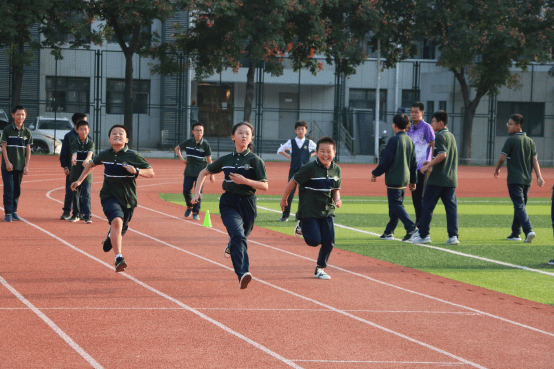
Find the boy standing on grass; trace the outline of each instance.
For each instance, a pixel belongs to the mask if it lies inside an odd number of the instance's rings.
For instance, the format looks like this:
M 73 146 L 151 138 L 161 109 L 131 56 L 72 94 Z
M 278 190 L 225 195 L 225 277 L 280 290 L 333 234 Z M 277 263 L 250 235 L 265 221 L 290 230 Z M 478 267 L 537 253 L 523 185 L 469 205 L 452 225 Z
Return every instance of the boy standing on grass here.
M 78 180 L 86 165 L 92 158 L 95 146 L 94 142 L 88 135 L 90 130 L 87 120 L 82 120 L 77 123 L 76 127 L 78 134 L 78 138 L 72 139 L 71 146 L 72 157 L 71 161 L 70 180 L 73 182 Z M 86 224 L 92 223 L 91 216 L 91 198 L 92 172 L 83 181 L 81 185 L 77 187 L 75 197 L 73 200 L 77 208 L 81 210 L 79 215 L 73 215 L 68 221 L 75 222 L 79 221 L 81 216 Z
M 75 128 L 64 135 L 60 155 L 60 163 L 62 168 L 63 168 L 66 180 L 65 196 L 64 200 L 63 213 L 60 219 L 63 220 L 69 220 L 71 216 L 72 204 L 73 202 L 73 216 L 79 216 L 80 212 L 78 205 L 74 202 L 75 192 L 71 190 L 70 170 L 71 162 L 71 145 L 72 139 L 76 138 L 78 135 L 76 128 L 77 123 L 82 120 L 87 121 L 88 119 L 86 114 L 77 112 L 71 118 Z
M 507 166 L 508 173 L 507 180 L 509 194 L 514 206 L 514 216 L 512 226 L 512 234 L 506 239 L 512 241 L 521 241 L 520 234 L 522 228 L 525 235 L 524 243 L 531 243 L 536 236 L 532 229 L 532 225 L 526 211 L 526 206 L 529 190 L 532 183 L 532 170 L 536 172 L 538 186 L 542 187 L 545 183 L 542 177 L 537 157 L 537 153 L 535 143 L 521 130 L 525 120 L 521 114 L 514 114 L 510 118 L 507 124 L 508 133 L 511 135 L 506 141 L 503 147 L 493 176 L 498 179 L 501 168 L 506 159 L 508 159 Z
M 154 172 L 151 166 L 141 155 L 127 148 L 128 138 L 125 126 L 116 124 L 109 131 L 109 141 L 112 147 L 99 153 L 92 161 L 88 161 L 78 180 L 70 185 L 74 192 L 92 171 L 94 167 L 100 164 L 104 164 L 104 180 L 100 195 L 103 210 L 110 224 L 108 235 L 103 244 L 104 253 L 110 251 L 113 247 L 115 255 L 115 272 L 123 272 L 127 266 L 121 252 L 122 246 L 122 237 L 127 231 L 129 222 L 137 205 L 136 184 L 136 179 L 139 175 L 148 178 L 154 178 Z
M 311 156 L 316 155 L 316 145 L 312 140 L 306 139 L 307 129 L 307 123 L 302 120 L 295 123 L 295 130 L 297 137 L 293 139 L 289 140 L 278 149 L 277 153 L 282 155 L 290 159 L 290 166 L 288 180 L 290 181 L 294 174 L 304 165 L 309 162 Z M 290 210 L 296 188 L 296 184 L 291 192 L 287 200 L 287 204 L 283 211 L 280 221 L 284 222 L 289 220 Z M 290 154 L 286 154 L 286 150 L 290 150 Z
M 3 199 L 5 214 L 4 222 L 19 221 L 20 219 L 17 214 L 18 201 L 21 193 L 21 186 L 23 175 L 27 175 L 31 154 L 31 146 L 33 143 L 32 135 L 29 129 L 23 126 L 27 114 L 24 106 L 18 105 L 12 109 L 12 115 L 14 123 L 5 127 L 2 136 L 2 163 L 1 168 L 4 192 Z
M 409 119 L 407 115 L 403 114 L 398 114 L 393 117 L 392 127 L 396 135 L 390 138 L 380 159 L 379 164 L 372 172 L 371 182 L 376 182 L 377 177 L 385 173 L 385 183 L 387 187 L 387 193 L 389 209 L 389 216 L 390 220 L 386 227 L 384 233 L 380 238 L 386 240 L 392 240 L 394 232 L 399 220 L 401 220 L 407 232 L 402 241 L 409 241 L 413 236 L 417 230 L 416 226 L 407 212 L 403 204 L 404 197 L 406 188 L 408 184 L 412 192 L 416 189 L 417 175 L 417 165 L 415 151 L 415 146 L 412 140 L 406 133 L 409 125 Z
M 293 176 L 287 185 L 280 203 L 282 210 L 287 207 L 289 195 L 298 183 L 299 189 L 299 205 L 296 217 L 298 222 L 294 234 L 299 237 L 303 235 L 307 244 L 314 247 L 321 245 L 315 271 L 315 278 L 327 280 L 331 278 L 325 271 L 329 257 L 334 247 L 335 240 L 334 223 L 334 210 L 341 207 L 342 203 L 340 198 L 341 168 L 333 160 L 336 154 L 336 143 L 331 137 L 322 137 L 317 143 L 316 147 L 317 159 L 301 167 Z
M 199 122 L 192 123 L 192 132 L 194 137 L 186 140 L 175 148 L 175 152 L 181 160 L 185 163 L 186 167 L 184 173 L 183 194 L 187 205 L 187 209 L 184 216 L 186 218 L 193 214 L 193 220 L 198 220 L 201 207 L 201 197 L 196 204 L 191 203 L 192 197 L 191 189 L 193 189 L 200 173 L 207 165 L 212 163 L 211 152 L 211 148 L 208 142 L 203 139 L 204 129 L 203 125 Z M 214 183 L 214 175 L 210 173 L 210 181 Z M 185 150 L 185 159 L 182 155 L 183 150 Z M 203 187 L 200 190 L 202 193 Z
M 458 235 L 458 224 L 457 201 L 456 197 L 457 177 L 458 153 L 454 135 L 450 133 L 447 127 L 448 121 L 448 116 L 446 112 L 441 110 L 433 114 L 431 125 L 436 134 L 435 141 L 434 158 L 429 162 L 425 162 L 421 169 L 424 174 L 431 169 L 424 192 L 422 203 L 422 216 L 419 230 L 412 239 L 412 243 L 430 243 L 431 239 L 429 233 L 433 212 L 440 197 L 446 210 L 448 238 L 446 244 L 454 245 L 459 244 Z

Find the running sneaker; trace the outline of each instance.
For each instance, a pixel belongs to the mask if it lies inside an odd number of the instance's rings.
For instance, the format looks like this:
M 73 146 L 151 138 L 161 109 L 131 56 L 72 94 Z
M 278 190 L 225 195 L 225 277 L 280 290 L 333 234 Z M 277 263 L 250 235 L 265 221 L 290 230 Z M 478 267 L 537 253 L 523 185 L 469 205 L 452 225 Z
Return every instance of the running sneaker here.
M 104 252 L 108 252 L 112 249 L 112 245 L 110 235 L 110 233 L 111 227 L 106 238 L 103 242 L 103 250 Z
M 13 212 L 12 215 L 12 220 L 16 221 L 20 221 L 21 220 L 18 216 L 16 212 Z
M 71 212 L 65 212 L 65 210 L 60 218 L 60 220 L 69 220 L 71 216 L 70 213 Z
M 388 234 L 386 233 L 385 233 L 380 236 L 381 241 L 382 240 L 393 240 L 394 236 L 393 233 Z
M 536 235 L 535 232 L 531 231 L 526 235 L 526 237 L 524 243 L 532 243 L 532 242 Z
M 287 222 L 288 220 L 288 218 L 283 216 L 280 220 L 282 222 Z
M 184 213 L 184 217 L 187 218 L 191 215 L 192 211 L 192 208 L 187 208 L 186 212 Z
M 127 263 L 125 262 L 123 257 L 117 257 L 115 263 L 116 272 L 123 272 L 127 266 Z
M 317 266 L 315 270 L 315 278 L 320 279 L 328 280 L 332 278 L 325 272 L 324 268 Z
M 511 241 L 521 241 L 521 237 L 518 235 L 516 234 L 512 234 L 506 238 L 508 239 L 506 240 Z
M 412 231 L 407 233 L 403 239 L 401 240 L 404 242 L 408 242 L 418 233 L 418 229 L 416 228 Z
M 91 216 L 85 216 L 84 218 L 84 222 L 85 224 L 89 224 L 93 222 L 92 221 Z
M 297 221 L 297 224 L 294 231 L 294 235 L 297 237 L 301 237 L 302 235 L 302 231 L 300 221 Z
M 431 243 L 431 241 L 430 236 L 426 236 L 425 238 L 421 238 L 419 235 L 415 235 L 411 240 L 411 243 L 418 244 L 422 244 Z
M 448 238 L 446 242 L 444 243 L 447 244 L 452 245 L 456 245 L 460 243 L 457 237 L 458 236 L 453 236 L 449 238 Z
M 69 219 L 67 220 L 70 222 L 77 222 L 81 219 L 78 217 L 80 216 L 74 215 Z
M 226 258 L 230 258 L 231 256 L 230 247 L 229 245 L 225 248 L 224 253 L 224 257 Z
M 554 259 L 553 259 L 549 261 L 548 264 L 550 265 L 554 265 Z
M 252 276 L 251 273 L 247 272 L 240 278 L 239 287 L 241 289 L 246 289 L 248 285 L 251 281 L 252 280 Z
M 193 214 L 193 218 L 191 219 L 195 220 L 199 220 L 200 218 L 199 219 L 199 214 Z
M 6 213 L 5 215 L 4 222 L 12 222 L 12 214 L 10 213 Z

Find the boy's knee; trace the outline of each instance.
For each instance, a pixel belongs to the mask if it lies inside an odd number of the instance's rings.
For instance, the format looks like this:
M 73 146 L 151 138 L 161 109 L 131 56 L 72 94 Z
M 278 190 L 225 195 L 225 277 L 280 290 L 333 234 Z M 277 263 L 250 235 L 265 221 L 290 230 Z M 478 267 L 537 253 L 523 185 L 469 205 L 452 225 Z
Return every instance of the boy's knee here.
M 320 245 L 322 243 L 318 240 L 315 240 L 305 239 L 305 241 L 308 246 L 315 247 Z
M 119 217 L 117 217 L 113 219 L 110 224 L 111 224 L 111 227 L 117 229 L 122 229 L 123 227 L 123 219 Z

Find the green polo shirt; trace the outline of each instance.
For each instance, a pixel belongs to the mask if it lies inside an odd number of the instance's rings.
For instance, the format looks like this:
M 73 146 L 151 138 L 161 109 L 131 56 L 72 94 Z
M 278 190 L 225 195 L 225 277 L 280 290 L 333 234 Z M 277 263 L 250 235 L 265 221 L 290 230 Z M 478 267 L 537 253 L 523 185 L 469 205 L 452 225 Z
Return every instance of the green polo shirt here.
M 249 185 L 237 184 L 231 180 L 229 174 L 234 173 L 241 174 L 246 178 L 257 181 L 267 182 L 267 175 L 264 161 L 247 149 L 240 153 L 233 151 L 233 153 L 220 157 L 212 163 L 207 166 L 207 171 L 211 174 L 219 173 L 223 171 L 225 176 L 222 186 L 223 190 L 235 194 L 246 196 L 253 196 L 257 190 Z
M 13 169 L 19 171 L 23 171 L 25 164 L 26 148 L 33 144 L 32 134 L 30 130 L 24 126 L 19 130 L 16 128 L 15 124 L 10 124 L 4 128 L 1 141 L 6 142 L 7 146 L 6 148 L 8 159 L 13 166 Z M 2 155 L 2 163 L 1 168 L 6 170 L 6 164 L 4 159 L 4 155 Z
M 332 196 L 332 191 L 340 189 L 341 181 L 341 169 L 335 162 L 331 163 L 330 168 L 327 168 L 320 163 L 319 159 L 308 163 L 302 167 L 294 174 L 293 179 L 299 186 L 299 206 L 296 215 L 297 220 L 308 218 L 325 218 L 330 216 L 334 216 L 335 205 Z
M 151 168 L 150 164 L 139 154 L 126 146 L 118 152 L 111 148 L 101 152 L 93 158 L 93 163 L 96 165 L 104 164 L 104 180 L 102 188 L 100 192 L 100 197 L 102 200 L 106 198 L 113 197 L 124 207 L 129 208 L 133 208 L 137 206 L 136 184 L 135 175 L 130 173 L 125 169 L 124 165 L 130 165 L 140 169 L 146 169 Z
M 507 168 L 508 172 L 507 181 L 508 184 L 513 184 L 532 185 L 533 158 L 538 156 L 537 155 L 536 147 L 534 141 L 523 132 L 519 132 L 510 136 L 505 143 L 502 149 L 501 153 L 506 155 L 507 159 Z
M 186 155 L 187 164 L 184 173 L 185 176 L 197 177 L 202 170 L 206 168 L 207 162 L 207 158 L 212 155 L 211 148 L 208 142 L 202 138 L 197 144 L 195 138 L 191 138 L 186 140 L 179 145 L 180 150 Z
M 456 143 L 454 135 L 449 132 L 447 128 L 445 128 L 436 133 L 435 140 L 434 157 L 441 153 L 446 153 L 446 158 L 442 161 L 432 167 L 432 171 L 428 179 L 427 184 L 442 187 L 457 187 L 457 177 L 458 155 Z
M 77 163 L 74 167 L 72 164 L 70 171 L 70 181 L 72 182 L 77 181 L 84 169 L 83 163 L 86 159 L 89 152 L 94 152 L 95 146 L 94 142 L 88 137 L 82 142 L 78 135 L 76 139 L 71 140 L 71 147 L 70 145 L 71 156 L 76 153 L 77 155 Z M 93 178 L 92 177 L 92 172 L 83 180 L 83 183 L 91 183 Z

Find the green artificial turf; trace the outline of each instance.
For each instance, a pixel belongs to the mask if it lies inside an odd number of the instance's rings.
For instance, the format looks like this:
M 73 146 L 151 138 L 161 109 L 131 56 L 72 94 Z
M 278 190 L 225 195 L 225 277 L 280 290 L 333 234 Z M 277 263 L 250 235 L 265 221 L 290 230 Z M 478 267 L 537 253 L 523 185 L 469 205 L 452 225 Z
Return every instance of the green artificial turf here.
M 427 272 L 504 293 L 547 304 L 554 305 L 554 267 L 547 264 L 549 259 L 554 259 L 553 229 L 550 215 L 551 199 L 529 199 L 527 209 L 537 236 L 531 244 L 505 240 L 511 232 L 513 206 L 509 198 L 458 198 L 460 245 L 444 245 L 447 238 L 445 213 L 441 201 L 436 207 L 431 227 L 432 246 L 441 250 L 396 241 L 382 241 L 377 236 L 383 233 L 388 220 L 388 205 L 385 197 L 354 197 L 342 196 L 343 206 L 336 211 L 336 247 L 363 255 Z M 292 235 L 295 223 L 293 217 L 287 222 L 280 222 L 279 196 L 262 194 L 258 199 L 258 211 L 257 226 Z M 219 214 L 219 195 L 204 194 L 201 209 L 214 214 Z M 507 266 L 475 258 L 449 253 L 442 250 L 451 250 L 469 255 L 547 272 L 553 275 L 548 275 Z M 185 206 L 182 194 L 160 194 L 162 199 Z M 406 233 L 400 221 L 394 236 L 401 239 Z M 407 197 L 404 205 L 415 220 L 411 198 Z M 342 225 L 372 233 L 373 235 L 340 227 Z M 291 211 L 296 212 L 297 200 L 296 196 Z

